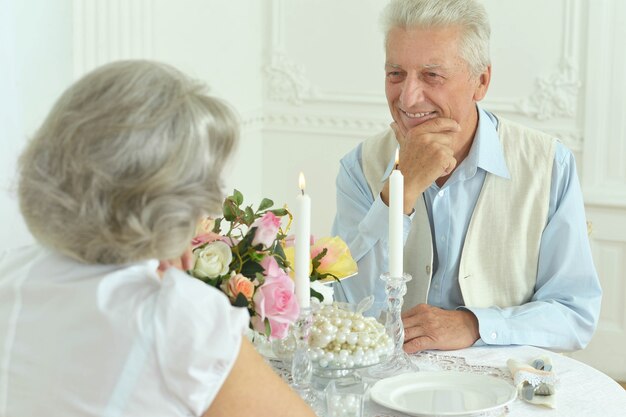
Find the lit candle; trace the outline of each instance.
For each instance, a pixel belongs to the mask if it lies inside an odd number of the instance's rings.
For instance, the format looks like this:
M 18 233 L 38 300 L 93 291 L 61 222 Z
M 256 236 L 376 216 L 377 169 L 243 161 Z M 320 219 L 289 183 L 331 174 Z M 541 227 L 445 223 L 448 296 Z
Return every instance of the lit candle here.
M 311 201 L 309 196 L 304 192 L 305 186 L 305 178 L 301 171 L 299 178 L 299 184 L 300 192 L 296 198 L 296 211 L 294 220 L 296 233 L 295 238 L 295 289 L 297 299 L 301 308 L 306 308 L 310 307 L 310 279 L 309 275 L 310 255 L 310 227 Z
M 396 169 L 399 158 L 399 153 L 396 149 L 395 166 L 389 178 L 390 183 L 389 192 L 389 244 L 388 248 L 389 252 L 389 273 L 391 277 L 401 277 L 403 273 L 403 217 L 404 213 L 403 182 L 403 176 L 400 171 Z

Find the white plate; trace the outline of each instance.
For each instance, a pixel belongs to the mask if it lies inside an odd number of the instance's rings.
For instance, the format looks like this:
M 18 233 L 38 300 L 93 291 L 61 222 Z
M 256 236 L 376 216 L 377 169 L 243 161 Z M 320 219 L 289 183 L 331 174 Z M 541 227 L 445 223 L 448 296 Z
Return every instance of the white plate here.
M 378 381 L 371 389 L 370 394 L 373 401 L 385 407 L 413 416 L 466 416 L 483 413 L 503 407 L 516 399 L 516 390 L 510 383 L 491 376 L 460 372 L 442 371 L 440 372 L 417 372 L 398 375 Z

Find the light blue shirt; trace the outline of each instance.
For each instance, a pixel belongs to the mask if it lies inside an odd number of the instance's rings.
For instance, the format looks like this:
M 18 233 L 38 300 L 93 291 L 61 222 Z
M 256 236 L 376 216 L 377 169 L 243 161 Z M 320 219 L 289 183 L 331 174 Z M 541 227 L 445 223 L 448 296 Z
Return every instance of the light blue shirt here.
M 587 234 L 584 206 L 573 154 L 562 143 L 557 143 L 552 173 L 552 181 L 547 222 L 541 238 L 537 278 L 534 295 L 529 302 L 521 306 L 480 308 L 465 307 L 458 279 L 460 257 L 469 223 L 487 173 L 508 178 L 509 174 L 496 128 L 497 117 L 479 107 L 479 122 L 474 141 L 469 153 L 441 188 L 434 182 L 424 193 L 431 228 L 434 254 L 433 273 L 428 300 L 428 304 L 449 310 L 462 308 L 472 311 L 478 319 L 480 336 L 477 344 L 508 345 L 532 345 L 557 350 L 573 350 L 583 348 L 591 338 L 598 321 L 602 293 L 591 255 Z M 374 294 L 377 302 L 385 301 L 384 285 L 378 276 L 388 270 L 387 248 L 388 240 L 388 208 L 382 201 L 379 195 L 373 198 L 361 165 L 361 144 L 342 159 L 337 180 L 337 211 L 332 233 L 341 237 L 347 242 L 359 268 L 358 276 L 347 280 L 335 291 L 337 298 L 355 302 L 370 294 Z M 404 237 L 406 241 L 411 224 L 411 217 L 404 216 Z M 393 168 L 391 160 L 382 182 Z

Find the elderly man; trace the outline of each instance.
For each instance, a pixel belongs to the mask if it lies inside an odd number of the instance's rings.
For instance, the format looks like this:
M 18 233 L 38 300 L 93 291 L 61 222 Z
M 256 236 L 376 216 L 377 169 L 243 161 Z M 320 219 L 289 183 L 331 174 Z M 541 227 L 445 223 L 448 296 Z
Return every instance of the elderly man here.
M 378 301 L 384 300 L 384 283 L 378 276 L 388 270 L 388 177 L 393 167 L 395 150 L 399 148 L 399 168 L 404 176 L 404 270 L 412 276 L 403 308 L 406 352 L 428 349 L 454 349 L 483 344 L 498 345 L 528 344 L 556 350 L 578 350 L 588 343 L 596 327 L 600 309 L 601 290 L 588 243 L 583 202 L 572 153 L 556 139 L 493 114 L 476 104 L 486 96 L 491 77 L 488 21 L 484 7 L 474 0 L 392 0 L 384 10 L 386 95 L 393 121 L 389 130 L 362 143 L 342 159 L 337 181 L 337 212 L 333 231 L 346 240 L 359 265 L 359 276 L 342 284 L 346 299 L 353 302 L 373 293 Z

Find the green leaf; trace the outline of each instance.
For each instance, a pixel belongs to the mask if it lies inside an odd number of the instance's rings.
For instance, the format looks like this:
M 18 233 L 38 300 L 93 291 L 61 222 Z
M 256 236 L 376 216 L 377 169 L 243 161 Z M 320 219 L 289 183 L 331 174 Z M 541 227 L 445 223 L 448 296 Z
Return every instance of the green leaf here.
M 233 306 L 240 307 L 247 307 L 248 305 L 248 301 L 246 297 L 241 293 L 239 293 L 236 298 L 232 304 Z
M 276 260 L 280 267 L 284 269 L 285 268 L 289 267 L 289 264 L 286 258 L 286 256 L 284 250 L 282 246 L 279 242 L 276 242 L 273 247 L 273 250 L 271 251 L 274 255 L 275 260 Z
M 251 261 L 247 261 L 249 262 L 244 262 L 241 269 L 241 274 L 249 278 L 254 278 L 256 275 L 256 273 L 260 273 L 265 272 L 263 268 L 259 263 Z
M 266 336 L 270 336 L 271 334 L 271 328 L 268 317 L 267 319 L 266 317 L 264 321 L 265 327 L 265 332 Z
M 317 298 L 321 303 L 323 300 L 323 295 L 312 288 L 311 287 L 310 292 L 311 297 Z
M 273 213 L 275 215 L 279 217 L 281 217 L 287 215 L 288 212 L 287 209 L 283 208 L 277 208 L 279 209 L 267 210 Z
M 255 215 L 251 207 L 247 206 L 245 209 L 243 216 L 244 221 L 247 226 L 250 226 L 255 220 Z
M 340 282 L 339 278 L 335 275 L 331 273 L 326 273 L 320 274 L 316 272 L 316 279 L 321 280 L 323 280 L 329 277 L 333 278 L 334 281 Z M 313 281 L 313 279 L 310 280 Z
M 231 222 L 236 219 L 236 211 L 237 207 L 235 205 L 233 201 L 228 198 L 224 201 L 223 205 L 223 209 L 224 219 L 227 221 Z
M 247 251 L 248 248 L 251 247 L 257 228 L 255 227 L 248 230 L 248 231 L 241 241 L 240 241 L 238 245 L 242 250 L 242 252 Z
M 263 199 L 261 202 L 257 211 L 258 212 L 265 210 L 273 206 L 274 202 L 270 199 L 266 198 L 263 198 Z
M 218 233 L 218 235 L 221 231 L 221 223 L 223 219 L 224 218 L 216 218 L 214 222 L 214 226 L 212 230 L 213 233 Z
M 328 251 L 327 248 L 323 248 L 323 250 L 316 256 L 312 259 L 312 269 L 315 271 L 319 267 L 321 263 L 321 259 L 326 255 Z
M 259 284 L 259 286 L 263 285 L 265 281 L 265 277 L 261 272 L 257 272 L 255 275 L 255 277 Z
M 250 251 L 249 254 L 250 260 L 258 263 L 262 261 L 262 259 L 266 256 L 264 253 L 253 250 L 254 251 Z
M 242 204 L 244 200 L 242 193 L 239 190 L 235 189 L 232 197 L 234 197 L 234 200 L 238 206 Z

